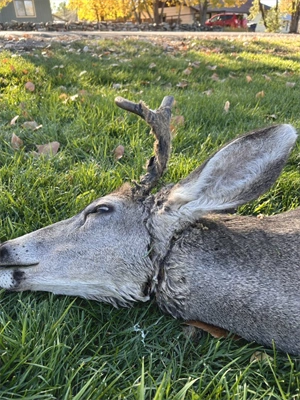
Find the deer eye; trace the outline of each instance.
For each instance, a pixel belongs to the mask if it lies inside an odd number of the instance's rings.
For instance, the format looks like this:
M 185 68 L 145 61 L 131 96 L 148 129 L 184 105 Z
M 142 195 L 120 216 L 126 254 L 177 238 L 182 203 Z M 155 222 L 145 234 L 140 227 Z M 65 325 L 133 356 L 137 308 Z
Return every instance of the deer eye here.
M 94 208 L 92 212 L 95 213 L 101 213 L 99 214 L 109 213 L 113 211 L 113 207 L 109 205 L 103 204 L 101 205 L 99 205 Z
M 111 213 L 114 209 L 111 205 L 103 204 L 99 205 L 98 205 L 93 208 L 92 207 L 89 211 L 88 209 L 86 215 L 93 214 L 104 214 Z

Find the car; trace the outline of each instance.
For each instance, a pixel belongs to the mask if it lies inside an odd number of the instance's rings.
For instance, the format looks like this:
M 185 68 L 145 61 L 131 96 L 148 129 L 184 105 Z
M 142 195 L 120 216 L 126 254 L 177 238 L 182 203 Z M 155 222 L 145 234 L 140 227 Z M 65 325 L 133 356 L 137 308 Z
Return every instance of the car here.
M 223 13 L 221 14 L 217 14 L 212 17 L 205 22 L 205 27 L 210 28 L 222 28 L 226 27 L 235 28 L 247 28 L 247 20 L 248 19 L 244 18 L 243 14 L 227 13 Z

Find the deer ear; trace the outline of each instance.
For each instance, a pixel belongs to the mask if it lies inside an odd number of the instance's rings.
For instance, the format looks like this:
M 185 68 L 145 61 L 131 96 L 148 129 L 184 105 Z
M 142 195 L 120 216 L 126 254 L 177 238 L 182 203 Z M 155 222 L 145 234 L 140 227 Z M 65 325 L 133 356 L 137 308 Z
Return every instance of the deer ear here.
M 176 211 L 180 214 L 194 218 L 213 211 L 224 210 L 236 207 L 257 198 L 271 187 L 279 175 L 297 138 L 295 129 L 290 125 L 285 124 L 271 127 L 246 134 L 230 142 L 217 152 L 202 165 L 191 173 L 188 177 L 182 180 L 171 189 L 164 210 Z

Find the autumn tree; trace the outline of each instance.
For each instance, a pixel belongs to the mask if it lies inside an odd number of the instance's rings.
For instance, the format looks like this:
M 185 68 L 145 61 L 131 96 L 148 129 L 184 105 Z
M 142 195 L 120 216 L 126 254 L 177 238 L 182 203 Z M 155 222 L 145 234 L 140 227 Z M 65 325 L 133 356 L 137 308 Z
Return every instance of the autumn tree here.
M 271 8 L 265 5 L 260 1 L 262 0 L 254 0 L 251 9 L 250 7 L 250 12 L 249 19 L 253 19 L 259 14 L 261 14 L 263 23 L 267 31 L 272 32 L 276 32 L 280 30 L 281 26 L 279 4 L 278 0 L 276 0 L 276 2 L 275 6 Z
M 13 0 L 0 0 L 0 10 L 6 6 L 8 5 L 6 4 L 8 4 Z
M 72 10 L 76 10 L 78 14 L 78 18 L 82 20 L 93 21 L 99 22 L 104 20 L 111 19 L 115 20 L 119 18 L 126 18 L 130 12 L 130 0 L 69 0 L 67 4 L 68 8 Z
M 298 31 L 299 22 L 300 18 L 300 0 L 281 0 L 280 5 L 280 11 L 284 14 L 290 14 L 291 16 L 290 33 L 297 33 Z

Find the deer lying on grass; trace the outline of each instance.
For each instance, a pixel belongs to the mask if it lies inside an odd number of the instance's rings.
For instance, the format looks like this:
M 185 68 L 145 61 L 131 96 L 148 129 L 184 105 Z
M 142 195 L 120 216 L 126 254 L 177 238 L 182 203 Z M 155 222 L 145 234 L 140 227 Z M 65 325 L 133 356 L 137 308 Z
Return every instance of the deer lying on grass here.
M 261 219 L 220 213 L 255 199 L 269 189 L 279 175 L 296 140 L 295 129 L 289 125 L 279 125 L 249 133 L 228 143 L 188 176 L 175 185 L 168 185 L 155 194 L 150 194 L 166 168 L 170 152 L 170 122 L 173 97 L 166 96 L 157 111 L 152 111 L 142 102 L 137 104 L 121 98 L 115 99 L 118 106 L 143 118 L 151 127 L 156 138 L 155 154 L 147 164 L 147 171 L 138 184 L 125 184 L 118 190 L 93 202 L 75 216 L 2 244 L 0 248 L 0 287 L 14 291 L 33 290 L 49 291 L 59 294 L 73 295 L 107 302 L 117 306 L 128 306 L 136 301 L 147 301 L 154 292 L 159 306 L 177 319 L 201 321 L 226 329 L 248 340 L 271 346 L 274 341 L 278 349 L 300 355 L 300 209 Z

